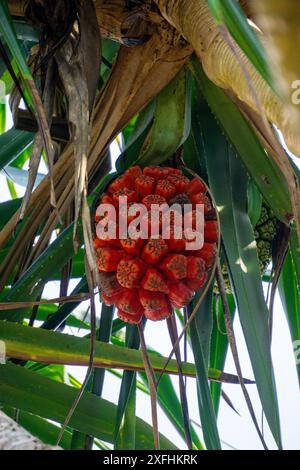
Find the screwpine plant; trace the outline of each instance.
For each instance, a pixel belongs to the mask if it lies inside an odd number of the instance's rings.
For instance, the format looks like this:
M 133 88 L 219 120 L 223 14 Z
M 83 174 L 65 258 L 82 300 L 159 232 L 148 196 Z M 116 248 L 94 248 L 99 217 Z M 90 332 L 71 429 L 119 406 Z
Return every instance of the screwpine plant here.
M 197 450 L 218 450 L 222 448 L 218 426 L 219 408 L 225 403 L 240 410 L 223 389 L 227 382 L 240 388 L 263 449 L 282 448 L 282 432 L 271 348 L 275 293 L 279 291 L 294 345 L 300 340 L 299 252 L 300 220 L 299 172 L 289 153 L 300 156 L 299 107 L 292 98 L 299 71 L 297 52 L 299 14 L 295 0 L 223 0 L 54 0 L 12 0 L 0 2 L 0 77 L 9 99 L 0 105 L 0 159 L 1 181 L 0 226 L 0 420 L 9 422 L 3 446 L 13 447 L 13 419 L 28 448 L 32 435 L 32 448 L 59 444 L 62 449 L 106 450 L 108 445 L 117 450 L 161 449 L 176 450 L 176 443 L 163 433 L 158 406 L 185 442 L 185 448 Z M 239 317 L 254 376 L 243 377 L 233 319 Z M 149 424 L 136 414 L 137 391 L 141 391 L 153 416 Z M 260 421 L 261 410 L 253 407 L 249 394 L 251 388 L 258 391 L 265 426 L 271 431 L 267 440 Z M 105 387 L 113 379 L 120 382 L 118 403 L 106 399 Z M 71 374 L 67 366 L 87 366 L 87 375 L 82 384 Z M 227 374 L 225 364 L 229 349 L 233 354 L 237 374 Z M 186 392 L 186 380 L 193 381 L 197 392 L 198 404 Z M 144 339 L 157 320 L 161 338 Z M 189 412 L 198 406 L 201 438 Z M 193 362 L 181 356 L 181 344 L 192 351 Z M 169 356 L 163 353 L 162 337 L 173 344 Z M 119 147 L 117 160 L 109 155 L 112 142 Z M 55 280 L 60 286 L 53 296 L 46 295 Z M 11 114 L 13 127 L 7 130 L 6 119 Z M 269 283 L 268 296 L 264 296 L 264 283 Z M 88 312 L 84 312 L 84 301 L 91 303 Z M 179 395 L 173 383 L 179 381 Z

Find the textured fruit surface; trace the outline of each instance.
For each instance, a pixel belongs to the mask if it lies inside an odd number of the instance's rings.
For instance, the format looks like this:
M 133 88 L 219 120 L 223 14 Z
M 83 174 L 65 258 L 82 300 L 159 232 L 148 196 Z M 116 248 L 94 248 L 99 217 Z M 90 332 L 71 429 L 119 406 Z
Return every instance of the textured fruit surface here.
M 164 320 L 170 316 L 174 308 L 181 308 L 187 305 L 207 280 L 208 273 L 216 260 L 219 229 L 212 203 L 207 194 L 207 188 L 200 178 L 187 178 L 180 169 L 167 167 L 149 166 L 143 169 L 135 165 L 112 182 L 99 200 L 99 204 L 113 204 L 117 212 L 116 237 L 108 237 L 101 239 L 95 237 L 94 242 L 102 292 L 102 300 L 108 305 L 116 305 L 119 318 L 128 323 L 138 324 L 143 316 L 152 321 Z M 200 203 L 203 207 L 204 221 L 203 246 L 196 250 L 190 248 L 185 237 L 184 224 L 185 219 L 195 231 L 197 222 L 196 209 Z M 125 220 L 127 229 L 132 223 L 147 229 L 146 235 L 133 236 L 131 232 L 123 234 Z M 136 202 L 144 205 L 144 212 L 128 216 L 129 211 Z M 164 211 L 150 217 L 150 212 L 155 205 L 163 205 Z M 98 209 L 94 217 L 95 225 L 104 224 L 104 220 L 96 216 L 102 212 Z M 127 208 L 121 206 L 120 195 L 127 198 Z M 166 208 L 175 204 L 174 211 L 167 216 Z M 188 211 L 186 219 L 183 217 L 184 211 Z

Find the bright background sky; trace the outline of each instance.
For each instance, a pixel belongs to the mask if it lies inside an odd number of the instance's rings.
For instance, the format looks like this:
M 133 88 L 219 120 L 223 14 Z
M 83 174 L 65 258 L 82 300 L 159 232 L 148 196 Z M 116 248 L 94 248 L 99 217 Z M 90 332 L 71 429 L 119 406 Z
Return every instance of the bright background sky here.
M 275 301 L 272 351 L 281 417 L 284 450 L 300 450 L 300 396 L 295 364 L 295 359 L 285 315 L 278 294 Z M 218 424 L 224 450 L 232 448 L 240 450 L 253 450 L 262 448 L 258 437 L 246 406 L 244 398 L 239 386 L 235 385 L 225 385 L 224 390 L 230 398 L 239 414 L 238 416 L 223 400 L 221 403 Z M 145 333 L 147 344 L 167 357 L 171 349 L 169 337 L 165 322 L 154 323 L 148 321 Z M 235 329 L 240 358 L 244 377 L 252 379 L 253 375 L 239 320 L 236 315 Z M 185 449 L 185 444 L 163 413 L 159 410 L 159 429 L 164 434 L 181 449 Z M 200 423 L 195 380 L 188 378 L 187 383 L 187 394 L 191 419 L 197 423 Z M 104 386 L 103 397 L 117 403 L 121 381 L 107 372 Z M 138 390 L 137 395 L 137 415 L 151 424 L 150 399 Z M 254 385 L 248 387 L 248 388 L 258 421 L 261 424 L 261 405 Z M 11 198 L 7 187 L 6 176 L 2 173 L 0 177 L 0 203 Z M 44 292 L 44 297 L 51 298 L 59 297 L 59 282 L 53 282 L 48 284 Z M 74 367 L 68 367 L 67 370 L 80 380 L 84 379 L 86 368 Z M 270 449 L 276 449 L 272 437 L 264 420 L 265 439 Z M 229 352 L 225 368 L 226 372 L 235 374 L 236 372 L 231 354 Z M 18 195 L 22 196 L 24 189 L 16 184 Z M 114 158 L 117 154 L 117 145 L 112 145 L 112 152 Z M 85 311 L 88 305 L 84 303 L 80 306 L 79 311 Z M 193 361 L 192 351 L 188 350 L 188 360 Z M 11 128 L 11 117 L 9 116 L 7 122 L 7 129 Z M 172 378 L 173 382 L 177 390 L 178 379 Z M 72 281 L 69 292 L 73 289 L 76 283 Z M 99 315 L 102 307 L 98 304 L 97 309 Z M 78 334 L 74 329 L 73 333 Z

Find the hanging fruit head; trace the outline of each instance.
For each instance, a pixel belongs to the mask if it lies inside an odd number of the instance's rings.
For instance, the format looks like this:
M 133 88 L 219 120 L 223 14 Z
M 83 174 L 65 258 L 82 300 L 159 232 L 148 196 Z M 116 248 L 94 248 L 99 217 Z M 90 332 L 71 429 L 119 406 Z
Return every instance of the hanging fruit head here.
M 172 313 L 173 308 L 183 308 L 193 299 L 195 292 L 203 286 L 216 259 L 219 236 L 219 227 L 214 208 L 205 183 L 198 177 L 188 178 L 180 169 L 167 167 L 149 166 L 142 170 L 139 166 L 133 166 L 113 181 L 99 199 L 100 203 L 112 204 L 117 211 L 115 224 L 117 228 L 115 237 L 106 236 L 105 240 L 100 239 L 95 235 L 94 245 L 100 276 L 100 282 L 102 290 L 102 300 L 108 305 L 116 305 L 119 318 L 128 323 L 139 323 L 143 316 L 152 321 L 168 318 Z M 198 246 L 191 246 L 186 227 L 194 233 L 194 240 L 198 240 L 199 231 L 198 220 L 198 209 L 200 205 L 202 209 L 202 243 Z M 142 204 L 142 210 L 138 210 L 134 216 L 129 210 L 137 204 Z M 95 215 L 94 220 L 96 225 L 105 222 Z M 142 225 L 148 229 L 146 233 L 141 229 Z M 125 203 L 120 204 L 120 196 Z M 134 231 L 130 230 L 134 224 Z M 103 233 L 96 230 L 95 233 Z

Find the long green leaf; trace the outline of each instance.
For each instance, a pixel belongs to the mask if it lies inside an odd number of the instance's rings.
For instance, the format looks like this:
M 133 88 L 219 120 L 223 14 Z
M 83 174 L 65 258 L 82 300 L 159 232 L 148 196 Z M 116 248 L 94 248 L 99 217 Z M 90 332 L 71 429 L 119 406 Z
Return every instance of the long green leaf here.
M 161 377 L 157 393 L 158 402 L 161 408 L 176 429 L 180 436 L 184 439 L 185 435 L 182 418 L 182 412 L 181 405 L 173 385 L 171 378 L 166 374 Z M 142 381 L 137 380 L 136 386 L 138 390 L 148 395 L 150 394 L 147 379 L 145 373 L 139 372 L 138 374 Z M 205 450 L 199 439 L 193 427 L 190 425 L 193 442 L 193 447 L 198 450 Z M 121 378 L 123 374 L 111 369 L 109 372 L 116 377 Z
M 4 202 L 0 204 L 0 231 L 10 219 L 20 206 L 21 202 L 21 198 L 17 200 L 12 200 Z
M 34 111 L 33 107 L 36 101 L 31 88 L 29 85 L 29 82 L 34 83 L 33 78 L 30 70 L 27 64 L 22 50 L 20 46 L 14 26 L 10 16 L 6 0 L 2 0 L 0 3 L 0 32 L 6 43 L 11 55 L 13 59 L 11 63 L 17 77 L 19 74 L 23 87 L 24 95 L 32 111 Z
M 162 409 L 165 413 L 183 439 L 185 439 L 185 432 L 183 423 L 182 408 L 171 379 L 169 375 L 165 374 L 160 377 L 160 379 L 157 394 L 158 401 Z M 139 375 L 144 383 L 137 382 L 138 389 L 149 395 L 150 394 L 148 381 L 145 373 L 139 371 Z M 197 435 L 192 425 L 190 426 L 193 445 L 195 449 L 203 450 L 204 448 Z M 114 344 L 123 345 L 124 343 L 114 336 L 112 336 L 112 343 Z M 159 353 L 151 348 L 147 348 L 148 352 L 161 356 Z M 121 376 L 116 371 L 110 370 L 114 375 Z M 159 378 L 159 374 L 157 374 L 157 379 Z
M 279 219 L 285 223 L 289 223 L 292 212 L 291 202 L 286 182 L 281 172 L 272 159 L 267 154 L 254 132 L 234 103 L 227 97 L 223 90 L 213 84 L 207 77 L 198 61 L 192 60 L 191 64 L 194 75 L 199 87 L 198 91 L 202 93 L 217 120 L 220 124 L 225 134 L 235 149 L 245 166 L 248 172 L 255 182 L 263 196 L 265 200 Z M 201 121 L 203 111 L 199 107 L 197 120 Z
M 150 128 L 151 123 L 153 119 L 155 108 L 155 101 L 152 101 L 139 115 L 137 119 L 133 130 L 127 140 L 125 149 L 118 158 L 116 162 L 116 168 L 119 172 L 123 172 L 133 164 L 136 160 L 140 152 Z
M 16 408 L 62 424 L 64 421 L 69 410 L 74 402 L 77 392 L 76 388 L 61 384 L 16 365 L 11 364 L 0 366 L 0 373 L 1 377 L 0 388 L 0 404 Z M 69 424 L 73 428 L 85 433 L 96 437 L 107 442 L 113 442 L 113 434 L 116 411 L 115 405 L 88 392 L 84 392 L 83 396 L 75 411 Z M 154 447 L 151 427 L 139 418 L 136 418 L 136 434 L 137 438 L 136 443 L 137 449 L 151 449 Z M 168 439 L 160 435 L 162 449 L 177 449 Z
M 198 330 L 194 320 L 190 328 L 191 343 L 194 356 L 197 373 L 197 383 L 198 399 L 199 411 L 203 432 L 204 440 L 208 450 L 221 450 L 221 444 L 217 426 L 216 417 L 213 407 L 207 376 L 208 375 L 207 360 L 204 355 L 201 338 L 200 338 Z M 193 307 L 189 307 L 189 314 L 193 311 Z
M 2 101 L 5 97 L 2 96 L 2 91 L 1 89 L 0 102 L 0 137 L 1 139 L 1 135 L 5 132 L 6 122 L 6 105 L 5 101 L 4 104 Z
M 135 449 L 135 427 L 133 424 L 135 418 L 136 390 L 136 373 L 131 371 L 125 371 L 123 375 L 119 397 L 115 429 L 114 433 L 115 449 Z M 125 346 L 130 349 L 138 350 L 140 346 L 140 339 L 136 326 L 128 325 L 126 329 Z
M 168 418 L 174 426 L 182 438 L 185 439 L 185 432 L 183 422 L 181 403 L 180 403 L 170 376 L 164 374 L 160 379 L 159 386 L 157 392 L 158 403 Z M 192 425 L 190 425 L 191 435 L 193 443 L 193 448 L 200 450 L 204 450 L 203 444 L 201 442 L 195 430 Z M 139 372 L 139 376 L 140 376 L 143 382 L 145 389 L 144 391 L 149 395 L 149 390 L 147 378 L 145 373 Z
M 136 375 L 134 375 L 134 379 L 131 387 L 129 392 L 126 406 L 124 414 L 124 418 L 115 444 L 115 450 L 132 450 L 136 448 L 136 392 Z
M 277 395 L 270 349 L 270 340 L 268 324 L 268 309 L 265 302 L 260 274 L 259 265 L 253 230 L 247 211 L 247 189 L 248 177 L 236 155 L 225 139 L 208 107 L 207 106 L 200 122 L 205 147 L 210 186 L 212 191 L 219 211 L 221 223 L 221 231 L 235 294 L 239 314 L 257 386 L 264 412 L 277 445 L 281 448 L 281 438 Z
M 114 307 L 109 307 L 102 303 L 100 323 L 98 331 L 96 333 L 96 339 L 103 342 L 108 343 L 110 339 L 111 333 L 112 323 L 114 311 Z M 101 397 L 102 395 L 105 374 L 106 370 L 103 368 L 94 368 L 90 378 L 85 389 L 85 390 L 89 391 L 97 396 Z M 74 431 L 72 437 L 72 442 L 71 446 L 72 450 L 92 450 L 94 442 L 94 437 L 86 435 L 77 431 Z
M 90 340 L 87 338 L 81 338 L 77 337 L 44 330 L 37 328 L 31 328 L 14 323 L 0 321 L 0 339 L 5 342 L 7 355 L 9 357 L 25 360 L 30 360 L 38 362 L 74 365 L 87 365 L 89 361 L 90 351 Z M 94 361 L 94 367 L 117 368 L 131 370 L 144 370 L 142 355 L 140 351 L 134 350 L 97 341 L 95 350 Z M 224 381 L 232 383 L 238 383 L 237 377 L 210 368 L 209 373 L 209 379 Z M 166 359 L 151 353 L 150 358 L 154 370 L 159 372 L 163 369 Z M 195 377 L 196 373 L 194 364 L 188 363 L 183 363 L 183 373 L 188 376 Z M 166 373 L 177 374 L 178 370 L 176 360 L 171 360 L 166 370 Z
M 221 367 L 223 369 L 225 365 L 229 344 L 224 321 L 222 304 L 221 301 L 214 301 L 214 318 L 213 329 L 211 338 L 210 359 L 209 366 L 215 368 Z M 210 385 L 213 404 L 216 415 L 218 415 L 221 395 L 222 388 L 222 384 L 213 381 Z M 227 297 L 233 321 L 235 310 L 235 303 L 232 295 L 228 293 Z
M 213 325 L 213 316 L 212 312 L 213 296 L 214 283 L 213 282 L 203 301 L 200 307 L 193 323 L 193 327 L 197 328 L 197 332 L 201 345 L 205 362 L 208 366 L 209 362 L 211 337 Z M 196 306 L 197 302 L 200 298 L 201 292 L 199 292 L 195 297 L 192 303 L 192 309 Z
M 281 273 L 279 284 L 279 289 L 280 295 L 287 319 L 292 340 L 294 345 L 295 353 L 299 350 L 300 344 L 300 261 L 298 248 L 297 236 L 294 228 L 292 231 L 289 250 Z M 300 363 L 296 362 L 299 383 L 300 385 Z
M 33 138 L 33 134 L 29 132 L 18 130 L 13 128 L 0 136 L 0 171 L 18 157 L 32 142 Z
M 51 244 L 31 266 L 10 290 L 3 300 L 7 301 L 32 300 L 36 298 L 37 294 L 40 290 L 40 284 L 44 285 L 51 277 L 53 271 L 62 268 L 71 259 L 74 254 L 73 237 L 73 226 L 71 225 L 63 231 L 61 235 Z M 12 311 L 0 311 L 0 318 L 5 320 L 14 321 L 21 321 L 24 317 L 26 310 L 25 308 Z M 78 231 L 78 235 L 79 243 L 82 243 L 82 236 L 81 225 Z
M 166 88 L 160 93 L 156 99 L 156 107 L 153 124 L 140 155 L 137 160 L 137 164 L 144 165 L 150 163 L 153 165 L 162 163 L 173 155 L 179 147 L 185 141 L 189 134 L 190 128 L 190 105 L 191 77 L 187 71 L 183 68 Z
M 102 305 L 100 322 L 99 329 L 97 333 L 97 340 L 105 343 L 109 343 L 111 335 L 113 317 L 114 315 L 114 306 L 108 307 L 103 303 Z M 105 369 L 95 369 L 93 373 L 93 383 L 91 391 L 98 396 L 102 396 L 103 386 L 104 385 Z

